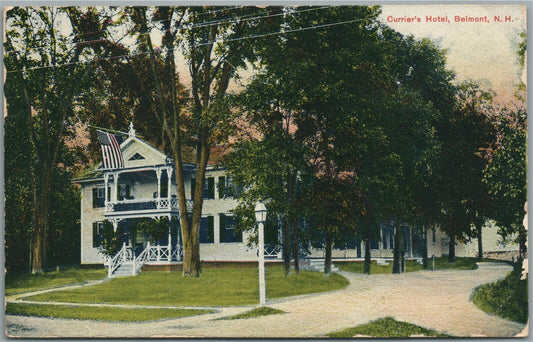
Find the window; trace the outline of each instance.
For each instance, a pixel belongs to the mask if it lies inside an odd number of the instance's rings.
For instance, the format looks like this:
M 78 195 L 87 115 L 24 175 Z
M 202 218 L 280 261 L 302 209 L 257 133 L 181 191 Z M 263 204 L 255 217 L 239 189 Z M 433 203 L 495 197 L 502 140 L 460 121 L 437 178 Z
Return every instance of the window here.
M 144 157 L 138 153 L 136 153 L 128 160 L 131 161 L 138 160 L 142 160 L 146 158 Z
M 202 217 L 201 219 L 199 233 L 199 242 L 202 243 L 213 243 L 214 241 L 214 217 L 212 216 L 208 216 L 206 217 Z
M 92 243 L 92 247 L 95 248 L 100 247 L 102 243 L 103 239 L 102 232 L 103 234 L 103 222 L 94 222 L 93 225 Z
M 219 214 L 220 222 L 220 242 L 222 243 L 227 242 L 225 243 L 234 242 L 242 242 L 242 232 L 237 232 L 236 227 L 236 221 L 235 216 L 231 215 Z
M 383 249 L 393 249 L 394 247 L 394 226 L 392 225 L 382 225 L 382 235 Z
M 131 185 L 129 184 L 118 184 L 118 187 L 117 200 L 132 199 L 131 192 Z
M 379 249 L 379 242 L 374 240 L 370 240 L 370 249 Z
M 105 188 L 103 187 L 101 188 L 94 188 L 92 189 L 93 199 L 93 208 L 100 208 L 105 206 Z
M 214 199 L 214 190 L 215 178 L 213 177 L 209 177 L 205 180 L 204 184 L 203 193 L 203 198 L 206 199 Z

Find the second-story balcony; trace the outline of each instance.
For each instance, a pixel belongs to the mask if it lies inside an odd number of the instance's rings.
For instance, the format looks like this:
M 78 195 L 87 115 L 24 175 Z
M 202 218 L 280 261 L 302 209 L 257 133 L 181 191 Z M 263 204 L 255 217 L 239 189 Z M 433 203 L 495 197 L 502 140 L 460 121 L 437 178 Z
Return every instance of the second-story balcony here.
M 151 213 L 155 214 L 160 213 L 179 212 L 179 205 L 178 200 L 175 196 L 170 198 L 138 199 L 123 200 L 117 201 L 110 201 L 105 204 L 105 216 L 112 216 L 128 214 L 147 213 Z M 192 207 L 192 202 L 187 199 L 187 210 L 190 211 Z
M 108 202 L 106 206 L 106 213 L 111 212 L 138 211 L 150 210 L 160 210 L 169 211 L 178 210 L 178 202 L 177 198 L 157 198 L 155 199 L 139 199 L 125 200 L 112 202 Z

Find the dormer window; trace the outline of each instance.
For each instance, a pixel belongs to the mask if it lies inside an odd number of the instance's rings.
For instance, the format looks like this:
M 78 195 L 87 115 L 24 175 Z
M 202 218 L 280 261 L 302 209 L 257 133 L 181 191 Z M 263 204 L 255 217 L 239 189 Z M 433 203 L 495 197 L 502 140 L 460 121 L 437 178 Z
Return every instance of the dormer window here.
M 142 160 L 146 158 L 138 153 L 136 153 L 128 160 L 131 161 L 138 160 Z

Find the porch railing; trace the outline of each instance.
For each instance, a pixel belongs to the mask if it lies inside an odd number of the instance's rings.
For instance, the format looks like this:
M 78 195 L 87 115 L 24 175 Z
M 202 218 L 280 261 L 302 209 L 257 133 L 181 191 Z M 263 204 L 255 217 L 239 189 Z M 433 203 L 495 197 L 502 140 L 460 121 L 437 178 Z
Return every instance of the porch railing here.
M 108 277 L 112 277 L 113 273 L 120 267 L 120 265 L 132 259 L 132 254 L 131 249 L 128 249 L 124 243 L 121 249 L 114 257 L 109 260 L 108 273 Z
M 136 275 L 141 269 L 143 265 L 149 262 L 161 262 L 182 261 L 182 249 L 179 245 L 174 248 L 167 246 L 151 246 L 148 241 L 146 248 L 137 256 L 135 256 L 131 248 L 123 244 L 122 248 L 114 257 L 109 259 L 108 277 L 113 277 L 114 273 L 121 265 L 126 264 L 132 265 L 131 272 L 132 275 Z
M 131 211 L 154 210 L 178 210 L 179 207 L 177 198 L 157 198 L 153 199 L 146 199 L 114 201 L 110 201 L 106 203 L 106 212 L 122 212 Z M 192 209 L 192 205 L 188 199 L 187 204 L 188 211 Z

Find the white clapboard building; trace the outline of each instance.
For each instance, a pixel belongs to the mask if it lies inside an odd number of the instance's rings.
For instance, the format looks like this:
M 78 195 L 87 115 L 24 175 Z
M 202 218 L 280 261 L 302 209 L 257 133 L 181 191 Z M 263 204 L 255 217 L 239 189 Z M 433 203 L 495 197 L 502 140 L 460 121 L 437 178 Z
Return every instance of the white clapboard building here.
M 164 265 L 180 263 L 182 257 L 180 229 L 172 229 L 170 224 L 164 238 L 151 242 L 149 234 L 134 230 L 139 220 L 167 218 L 169 222 L 180 217 L 174 173 L 174 161 L 163 153 L 136 135 L 134 128 L 131 124 L 127 137 L 119 144 L 114 135 L 106 132 L 98 131 L 98 137 L 102 146 L 103 162 L 73 181 L 81 186 L 81 265 L 102 264 L 108 265 L 109 275 L 136 274 L 143 265 Z M 248 245 L 249 233 L 237 231 L 232 210 L 238 204 L 232 195 L 232 185 L 221 165 L 209 165 L 206 171 L 203 195 L 204 201 L 199 235 L 201 260 L 205 262 L 257 262 L 257 249 Z M 391 258 L 393 254 L 393 225 L 383 223 L 380 230 L 380 238 L 370 244 L 372 258 Z M 517 245 L 503 245 L 498 242 L 497 228 L 489 224 L 484 231 L 484 248 L 489 254 L 516 255 Z M 423 240 L 420 233 L 407 226 L 403 228 L 406 258 L 421 258 Z M 108 257 L 101 253 L 104 228 L 104 224 L 112 225 L 115 232 L 119 232 L 122 249 L 114 256 Z M 354 238 L 341 246 L 337 245 L 333 251 L 333 258 L 359 258 L 364 256 L 364 244 Z M 428 234 L 428 255 L 442 256 L 447 253 L 447 236 L 437 229 L 431 229 Z M 195 165 L 184 163 L 185 186 L 190 209 L 195 181 Z M 281 254 L 279 241 L 281 228 L 277 230 L 266 249 L 267 257 L 280 260 Z M 478 244 L 475 240 L 467 244 L 461 244 L 456 247 L 456 256 L 476 256 Z M 323 250 L 309 245 L 310 259 L 323 257 Z

